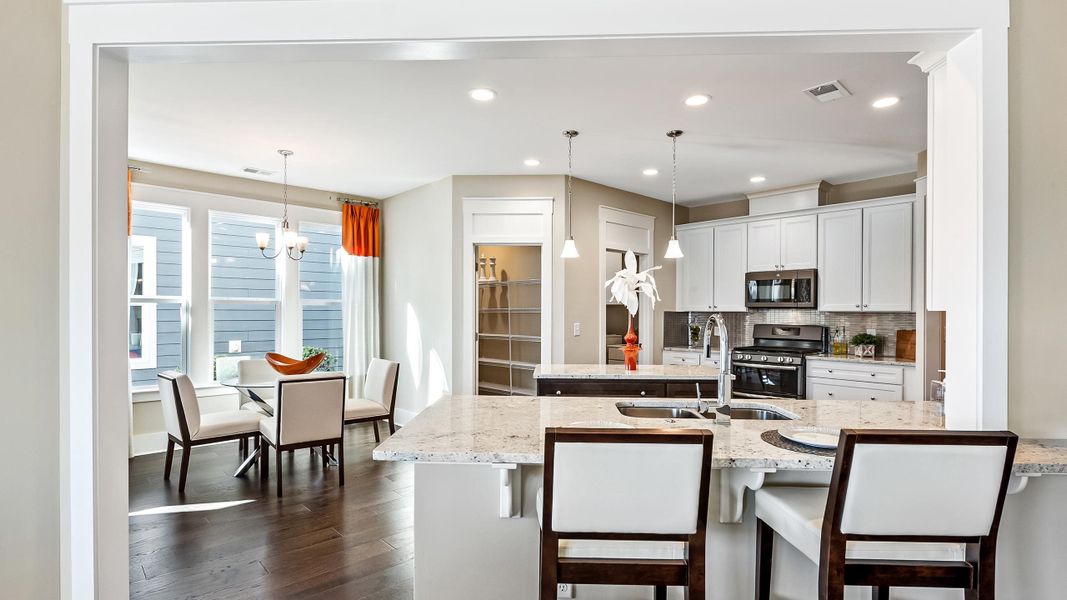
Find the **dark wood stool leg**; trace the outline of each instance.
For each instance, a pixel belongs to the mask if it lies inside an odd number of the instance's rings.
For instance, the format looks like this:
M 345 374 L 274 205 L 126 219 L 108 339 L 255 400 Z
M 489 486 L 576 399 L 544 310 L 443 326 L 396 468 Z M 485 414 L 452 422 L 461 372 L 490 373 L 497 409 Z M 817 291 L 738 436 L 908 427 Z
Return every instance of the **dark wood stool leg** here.
M 542 530 L 540 565 L 540 589 L 539 600 L 554 600 L 557 598 L 558 568 L 558 556 L 557 552 L 545 551 L 554 547 L 558 548 L 558 538 L 553 534 L 546 535 Z
M 321 448 L 321 460 L 323 469 L 326 469 L 328 465 L 328 461 L 327 446 L 323 445 Z
M 260 456 L 261 470 L 260 475 L 262 480 L 269 475 L 269 456 L 271 445 L 265 442 L 260 443 L 261 449 Z
M 278 448 L 275 454 L 276 458 L 276 468 L 277 472 L 275 476 L 276 478 L 276 483 L 277 497 L 281 498 L 283 494 L 282 469 L 282 451 Z
M 872 587 L 872 600 L 889 600 L 890 587 L 886 586 L 879 586 L 877 587 Z
M 169 480 L 171 472 L 174 452 L 174 440 L 169 438 L 168 437 L 164 474 L 163 480 Z
M 667 587 L 658 585 L 654 586 L 655 590 L 654 595 L 655 600 L 667 600 Z
M 773 551 L 774 532 L 772 528 L 761 520 L 757 518 L 756 525 L 756 592 L 755 596 L 756 600 L 770 600 L 771 582 L 771 571 Z
M 180 468 L 179 487 L 179 494 L 184 492 L 187 479 L 187 474 L 191 451 L 191 446 L 187 446 L 183 445 Z
M 389 430 L 391 435 L 395 433 L 395 425 L 394 421 L 391 417 L 390 419 L 388 419 Z
M 345 466 L 344 451 L 344 445 L 343 441 L 338 444 L 338 452 L 337 459 L 338 467 L 339 485 L 343 487 L 345 483 L 344 470 Z
M 376 443 L 380 443 L 380 435 L 378 427 L 378 422 L 376 421 L 372 421 L 373 429 Z

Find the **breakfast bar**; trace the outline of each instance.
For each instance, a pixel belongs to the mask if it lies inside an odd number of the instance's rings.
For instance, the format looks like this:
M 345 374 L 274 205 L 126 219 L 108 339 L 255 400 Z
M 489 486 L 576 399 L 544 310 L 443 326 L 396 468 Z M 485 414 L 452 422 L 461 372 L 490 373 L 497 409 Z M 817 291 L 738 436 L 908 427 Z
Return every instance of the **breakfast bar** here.
M 767 443 L 764 434 L 793 424 L 833 428 L 944 429 L 944 420 L 939 403 L 823 400 L 781 400 L 733 403 L 733 408 L 771 411 L 782 418 L 772 420 L 733 418 L 728 426 L 708 417 L 656 418 L 626 416 L 620 409 L 631 407 L 666 408 L 697 411 L 702 407 L 694 400 L 621 397 L 530 397 L 446 396 L 434 403 L 373 452 L 375 460 L 415 462 L 416 598 L 442 600 L 466 598 L 536 598 L 538 573 L 537 491 L 541 486 L 545 427 L 594 427 L 707 428 L 714 433 L 707 569 L 710 597 L 722 600 L 753 597 L 754 533 L 750 507 L 745 502 L 746 491 L 777 484 L 826 486 L 833 463 L 833 455 L 800 452 Z M 1028 538 L 1067 534 L 1056 515 L 1041 516 L 1032 511 L 1049 509 L 1056 495 L 1067 491 L 1067 479 L 1046 476 L 1067 474 L 1067 441 L 1021 440 L 1017 452 L 1001 544 L 1021 543 Z M 815 584 L 815 567 L 785 544 L 777 545 L 774 575 L 785 589 L 806 590 L 795 597 L 811 597 Z M 643 598 L 644 590 L 603 586 L 581 586 L 577 598 Z M 893 598 L 955 598 L 934 591 L 905 591 Z M 1024 569 L 1016 565 L 1005 577 L 1018 578 L 1013 589 L 1028 589 Z M 1005 561 L 1045 561 L 1054 558 L 1023 555 Z M 1055 597 L 1036 589 L 1033 598 Z

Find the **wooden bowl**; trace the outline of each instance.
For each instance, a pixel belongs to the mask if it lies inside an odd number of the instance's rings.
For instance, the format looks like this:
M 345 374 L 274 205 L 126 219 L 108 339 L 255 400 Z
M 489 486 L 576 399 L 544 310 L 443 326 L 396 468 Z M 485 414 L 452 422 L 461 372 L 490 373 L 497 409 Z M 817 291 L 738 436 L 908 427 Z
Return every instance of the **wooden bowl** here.
M 298 375 L 310 373 L 316 369 L 322 363 L 326 356 L 326 353 L 319 353 L 303 360 L 297 360 L 278 353 L 269 352 L 265 354 L 265 359 L 272 368 L 283 375 Z

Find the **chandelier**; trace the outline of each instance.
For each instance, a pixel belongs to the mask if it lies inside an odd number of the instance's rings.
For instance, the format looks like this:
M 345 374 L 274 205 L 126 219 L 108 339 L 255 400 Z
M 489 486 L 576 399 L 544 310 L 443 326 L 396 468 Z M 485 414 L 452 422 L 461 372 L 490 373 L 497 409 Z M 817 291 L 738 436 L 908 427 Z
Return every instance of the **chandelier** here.
M 279 149 L 278 152 L 283 158 L 283 216 L 281 224 L 281 239 L 285 248 L 285 252 L 289 258 L 295 261 L 301 260 L 307 248 L 309 241 L 306 236 L 299 236 L 296 230 L 291 229 L 287 217 L 288 199 L 287 194 L 288 186 L 287 171 L 288 157 L 294 154 L 291 150 Z M 263 256 L 269 259 L 274 259 L 281 255 L 281 248 L 273 256 L 266 253 L 270 243 L 270 232 L 258 232 L 255 237 L 258 246 Z

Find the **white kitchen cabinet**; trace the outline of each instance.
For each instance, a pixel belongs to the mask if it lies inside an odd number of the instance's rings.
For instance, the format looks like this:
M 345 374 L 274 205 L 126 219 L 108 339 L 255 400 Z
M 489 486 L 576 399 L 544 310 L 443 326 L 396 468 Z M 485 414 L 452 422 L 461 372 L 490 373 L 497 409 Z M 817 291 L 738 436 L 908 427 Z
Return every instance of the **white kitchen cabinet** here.
M 863 209 L 863 311 L 902 312 L 912 310 L 912 203 L 902 203 Z
M 752 272 L 780 270 L 780 251 L 781 219 L 772 219 L 770 220 L 751 222 L 747 224 L 747 271 Z
M 818 309 L 824 311 L 861 311 L 863 301 L 863 209 L 854 209 L 818 214 Z
M 712 309 L 719 311 L 746 312 L 745 276 L 747 265 L 747 239 L 748 229 L 745 223 L 714 227 L 712 259 L 712 282 Z
M 713 305 L 712 290 L 712 255 L 713 228 L 709 226 L 682 230 L 677 231 L 677 238 L 685 256 L 677 260 L 676 295 L 677 295 L 676 310 L 683 311 L 709 311 Z
M 861 400 L 902 401 L 902 386 L 842 382 L 834 380 L 810 379 L 807 383 L 806 399 L 823 400 Z
M 856 361 L 845 361 L 810 359 L 806 363 L 806 393 L 806 399 L 862 400 L 886 400 L 899 401 L 904 399 L 904 369 L 909 367 L 875 364 Z
M 702 353 L 698 350 L 663 350 L 662 357 L 662 365 L 676 365 L 699 366 L 702 362 Z
M 809 269 L 816 268 L 817 262 L 817 215 L 812 214 L 781 219 L 780 230 L 780 261 L 782 269 Z

